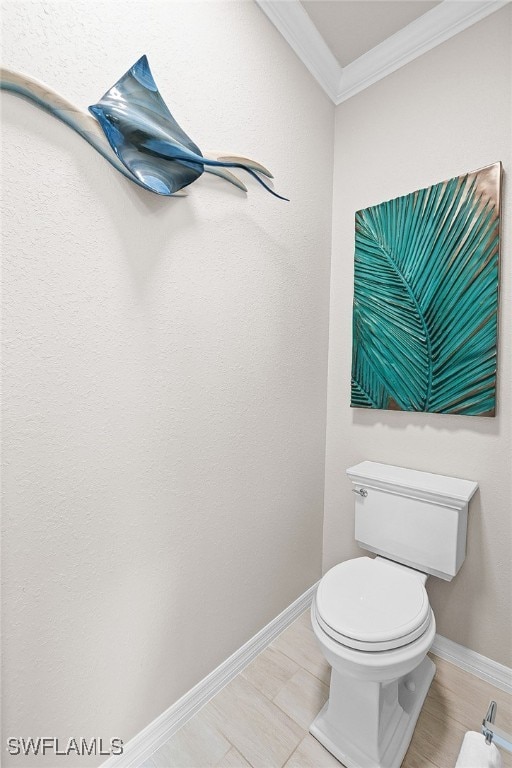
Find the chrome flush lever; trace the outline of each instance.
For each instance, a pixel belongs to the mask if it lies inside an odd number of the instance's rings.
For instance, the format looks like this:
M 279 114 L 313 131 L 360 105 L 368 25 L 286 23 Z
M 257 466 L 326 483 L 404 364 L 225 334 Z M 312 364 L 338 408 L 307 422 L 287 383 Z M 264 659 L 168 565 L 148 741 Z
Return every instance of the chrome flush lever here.
M 363 497 L 367 497 L 368 496 L 368 492 L 366 489 L 362 488 L 360 489 L 353 489 L 353 492 Z

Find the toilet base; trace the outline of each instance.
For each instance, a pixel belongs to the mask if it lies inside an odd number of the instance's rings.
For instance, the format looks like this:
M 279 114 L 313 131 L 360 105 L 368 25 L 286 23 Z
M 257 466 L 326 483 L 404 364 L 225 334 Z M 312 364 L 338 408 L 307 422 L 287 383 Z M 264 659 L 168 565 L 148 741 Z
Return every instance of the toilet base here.
M 395 687 L 396 707 L 386 713 L 386 724 L 381 723 L 383 707 L 380 703 L 376 708 L 364 706 L 358 706 L 357 695 L 361 682 L 338 676 L 333 668 L 331 683 L 330 698 L 310 727 L 310 732 L 328 751 L 348 768 L 399 768 L 407 751 L 422 707 L 435 673 L 435 664 L 426 656 L 419 665 L 402 679 L 386 685 Z M 378 734 L 378 743 L 384 745 L 381 756 L 369 755 L 364 749 L 371 741 L 371 734 Z M 375 683 L 376 689 L 369 691 L 369 696 L 376 699 L 383 692 L 382 684 Z M 342 712 L 347 712 L 347 718 L 343 718 Z M 384 698 L 391 698 L 388 691 Z M 347 722 L 352 717 L 353 723 Z

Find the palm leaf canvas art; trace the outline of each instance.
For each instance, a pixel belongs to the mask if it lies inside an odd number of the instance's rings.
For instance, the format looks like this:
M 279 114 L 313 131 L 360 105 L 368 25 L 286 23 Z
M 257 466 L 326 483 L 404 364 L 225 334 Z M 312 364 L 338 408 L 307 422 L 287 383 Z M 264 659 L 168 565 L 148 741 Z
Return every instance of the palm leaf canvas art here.
M 353 323 L 352 386 L 351 405 L 355 407 L 490 416 L 495 415 L 501 162 L 357 212 L 355 227 L 355 257 Z

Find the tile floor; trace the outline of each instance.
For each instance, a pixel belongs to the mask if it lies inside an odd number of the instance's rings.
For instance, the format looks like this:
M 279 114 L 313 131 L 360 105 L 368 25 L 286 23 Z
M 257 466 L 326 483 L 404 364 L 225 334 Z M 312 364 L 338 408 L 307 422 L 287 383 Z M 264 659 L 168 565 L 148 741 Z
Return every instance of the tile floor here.
M 308 609 L 151 757 L 139 768 L 340 768 L 340 763 L 308 733 L 308 727 L 327 699 L 330 669 L 321 655 L 311 628 Z M 497 724 L 512 733 L 512 697 L 437 657 L 433 657 L 437 667 L 437 673 L 428 695 L 402 768 L 453 768 L 466 730 L 477 730 L 491 699 L 496 699 L 498 706 Z M 512 756 L 502 752 L 504 768 L 512 768 Z

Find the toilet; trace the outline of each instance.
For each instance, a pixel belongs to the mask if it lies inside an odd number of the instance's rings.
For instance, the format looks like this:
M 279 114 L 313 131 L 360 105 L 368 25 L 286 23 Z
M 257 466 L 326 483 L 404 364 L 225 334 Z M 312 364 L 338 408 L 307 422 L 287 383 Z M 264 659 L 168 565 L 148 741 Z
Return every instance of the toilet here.
M 476 482 L 368 461 L 347 469 L 355 500 L 355 539 L 360 546 L 374 555 L 360 557 L 335 565 L 321 578 L 311 609 L 312 627 L 324 656 L 332 668 L 329 699 L 310 727 L 311 734 L 347 768 L 400 768 L 435 671 L 435 664 L 426 656 L 435 638 L 436 624 L 425 587 L 429 575 L 449 581 L 456 575 L 465 558 L 468 505 L 478 486 Z

